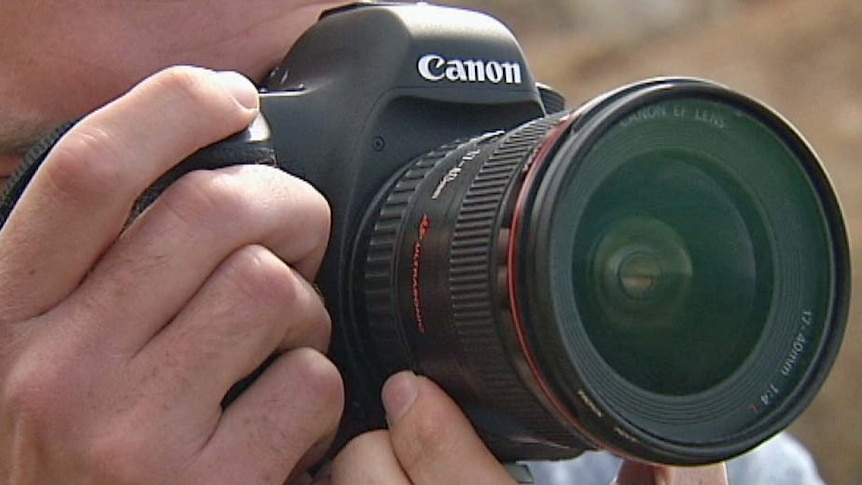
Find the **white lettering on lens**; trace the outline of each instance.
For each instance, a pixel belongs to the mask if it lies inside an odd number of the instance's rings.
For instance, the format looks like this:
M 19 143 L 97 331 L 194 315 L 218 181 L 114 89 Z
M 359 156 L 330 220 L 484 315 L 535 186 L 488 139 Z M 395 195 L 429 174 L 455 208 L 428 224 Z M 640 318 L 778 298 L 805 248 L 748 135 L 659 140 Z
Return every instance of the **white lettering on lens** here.
M 790 377 L 796 367 L 808 348 L 810 343 L 807 334 L 810 332 L 813 321 L 813 311 L 806 309 L 801 312 L 799 330 L 794 340 L 791 344 L 781 369 L 781 374 L 785 377 Z
M 614 427 L 614 429 L 615 433 L 631 442 L 636 443 L 639 441 L 633 436 L 618 426 Z
M 668 116 L 667 106 L 663 105 L 652 105 L 641 109 L 630 115 L 619 124 L 624 127 L 631 125 L 631 124 L 665 118 Z
M 426 54 L 419 59 L 417 66 L 418 71 L 422 78 L 434 82 L 445 80 L 452 82 L 475 83 L 510 84 L 517 85 L 522 83 L 522 68 L 520 63 L 514 62 L 505 62 L 490 60 L 475 60 L 447 59 L 437 54 Z
M 696 108 L 694 114 L 694 120 L 702 122 L 711 125 L 722 130 L 725 126 L 724 118 L 720 115 L 714 112 L 709 110 L 702 109 Z
M 436 188 L 431 197 L 432 200 L 437 200 L 440 196 L 447 185 L 456 180 L 461 173 L 464 165 L 473 160 L 481 153 L 481 149 L 473 149 L 464 154 L 458 164 L 447 172 Z
M 587 407 L 592 410 L 597 417 L 602 418 L 603 414 L 596 404 L 591 400 L 583 389 L 579 389 L 577 393 L 578 395 Z
M 439 183 L 431 197 L 432 200 L 437 200 L 445 187 L 451 182 L 455 181 L 461 173 L 462 169 L 461 167 L 454 167 L 447 172 L 447 173 Z

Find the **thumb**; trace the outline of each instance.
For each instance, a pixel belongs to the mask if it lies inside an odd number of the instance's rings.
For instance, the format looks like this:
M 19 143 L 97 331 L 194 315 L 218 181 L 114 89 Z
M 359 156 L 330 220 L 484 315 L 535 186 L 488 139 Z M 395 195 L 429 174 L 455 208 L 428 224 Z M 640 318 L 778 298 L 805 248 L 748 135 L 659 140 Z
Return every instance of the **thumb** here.
M 383 389 L 382 396 L 388 419 L 393 450 L 406 474 L 414 485 L 428 485 L 445 483 L 501 485 L 514 483 L 504 468 L 488 450 L 458 406 L 437 386 L 429 379 L 417 376 L 411 372 L 402 372 L 390 378 Z
M 618 476 L 611 485 L 728 485 L 725 464 L 721 463 L 702 467 L 667 467 L 650 465 L 626 460 L 621 467 Z

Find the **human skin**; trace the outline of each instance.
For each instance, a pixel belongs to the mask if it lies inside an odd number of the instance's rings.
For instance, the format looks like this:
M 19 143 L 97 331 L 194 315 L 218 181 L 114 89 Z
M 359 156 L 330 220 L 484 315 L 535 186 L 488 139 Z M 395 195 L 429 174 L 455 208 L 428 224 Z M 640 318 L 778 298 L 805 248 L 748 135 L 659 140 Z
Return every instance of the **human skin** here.
M 166 0 L 160 1 L 24 0 L 0 4 L 0 176 L 7 176 L 19 162 L 23 150 L 58 122 L 84 117 L 53 149 L 0 233 L 0 483 L 284 483 L 297 479 L 324 454 L 336 429 L 344 401 L 341 378 L 325 355 L 332 324 L 311 283 L 324 253 L 329 231 L 329 208 L 323 197 L 302 181 L 272 168 L 246 166 L 189 174 L 170 187 L 148 210 L 126 227 L 126 218 L 137 194 L 185 156 L 246 126 L 258 113 L 255 87 L 245 78 L 259 81 L 330 2 L 275 0 Z M 429 380 L 407 373 L 389 380 L 382 397 L 390 416 L 391 429 L 361 436 L 333 460 L 332 475 L 319 477 L 320 482 L 363 484 L 366 476 L 388 483 L 506 483 L 509 479 L 478 438 L 455 404 Z M 219 402 L 229 387 L 275 352 L 279 357 L 237 401 L 223 411 Z M 441 437 L 438 423 L 450 423 Z M 647 473 L 666 471 L 646 466 Z
M 192 68 L 163 68 L 182 63 L 236 71 L 259 79 L 326 5 L 309 2 L 259 1 L 88 2 L 6 1 L 0 7 L 0 136 L 7 175 L 32 137 L 59 121 L 89 114 L 55 146 L 0 233 L 0 483 L 283 483 L 325 453 L 344 406 L 341 377 L 325 355 L 331 324 L 322 302 L 310 284 L 324 252 L 329 230 L 329 209 L 323 197 L 306 184 L 277 170 L 248 166 L 192 174 L 177 183 L 127 228 L 126 217 L 137 194 L 168 168 L 199 148 L 244 128 L 259 112 L 256 89 L 243 75 Z M 274 352 L 280 356 L 240 398 L 223 411 L 219 403 L 231 384 L 249 373 Z
M 153 0 L 15 0 L 0 4 L 0 117 L 0 152 L 5 155 L 4 170 L 14 165 L 10 148 L 19 149 L 41 131 L 89 112 L 122 94 L 149 75 L 165 67 L 188 64 L 219 70 L 237 70 L 253 80 L 259 80 L 284 56 L 289 46 L 319 15 L 322 10 L 338 2 L 315 0 L 247 0 L 243 1 Z

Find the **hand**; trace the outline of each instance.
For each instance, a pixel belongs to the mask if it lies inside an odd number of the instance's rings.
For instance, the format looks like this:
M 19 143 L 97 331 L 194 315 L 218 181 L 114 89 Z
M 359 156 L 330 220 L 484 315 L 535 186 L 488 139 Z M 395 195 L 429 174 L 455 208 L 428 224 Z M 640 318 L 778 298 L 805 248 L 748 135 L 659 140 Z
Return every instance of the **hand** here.
M 313 485 L 437 485 L 441 484 L 500 485 L 516 483 L 484 445 L 456 404 L 432 381 L 409 372 L 402 372 L 391 377 L 384 386 L 382 396 L 390 429 L 365 433 L 350 441 L 333 461 L 329 476 L 318 478 Z
M 728 485 L 726 470 L 724 463 L 706 466 L 685 468 L 647 465 L 642 463 L 628 461 L 623 464 L 617 477 L 612 485 Z
M 136 196 L 166 170 L 196 150 L 244 128 L 258 113 L 257 92 L 241 75 L 175 67 L 152 76 L 125 95 L 79 122 L 52 150 L 0 233 L 0 483 L 283 483 L 324 452 L 337 426 L 344 398 L 339 374 L 323 354 L 329 340 L 330 322 L 322 303 L 310 283 L 325 251 L 329 228 L 329 209 L 324 199 L 306 184 L 272 167 L 244 166 L 188 174 L 173 185 L 127 228 L 123 227 Z M 281 354 L 251 387 L 223 412 L 219 403 L 229 388 L 273 353 Z
M 389 423 L 389 430 L 368 432 L 354 439 L 338 454 L 327 471 L 315 481 L 313 485 L 435 485 L 442 484 L 497 485 L 516 484 L 484 445 L 466 418 L 451 399 L 431 381 L 408 372 L 402 372 L 390 378 L 384 386 L 382 397 Z M 614 484 L 621 485 L 675 484 L 727 485 L 723 464 L 700 468 L 683 469 L 645 465 L 634 462 L 625 462 Z

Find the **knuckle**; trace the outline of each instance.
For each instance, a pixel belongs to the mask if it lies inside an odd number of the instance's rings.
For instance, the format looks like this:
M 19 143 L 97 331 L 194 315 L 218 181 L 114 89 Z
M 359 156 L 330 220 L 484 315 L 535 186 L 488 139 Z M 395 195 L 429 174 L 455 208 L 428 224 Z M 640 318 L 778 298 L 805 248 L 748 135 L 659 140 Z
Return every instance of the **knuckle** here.
M 152 483 L 154 477 L 150 476 L 153 471 L 166 466 L 158 458 L 154 457 L 152 449 L 136 430 L 114 426 L 90 441 L 87 447 L 85 459 L 95 480 L 100 483 Z
M 275 305 L 279 308 L 290 307 L 296 304 L 299 298 L 301 282 L 289 267 L 263 246 L 255 245 L 248 245 L 239 249 L 226 261 L 224 271 L 232 286 L 240 295 L 251 298 L 263 305 Z
M 52 150 L 41 170 L 54 190 L 73 199 L 92 200 L 115 192 L 117 188 L 125 185 L 124 174 L 121 164 L 115 163 L 124 155 L 113 137 L 101 127 L 84 121 L 68 133 Z
M 294 366 L 295 371 L 299 374 L 309 398 L 315 404 L 314 408 L 322 417 L 328 431 L 333 431 L 337 428 L 341 415 L 344 403 L 344 389 L 341 375 L 336 367 L 326 356 L 310 348 L 302 348 L 292 351 L 289 355 L 289 365 Z
M 38 359 L 28 359 L 32 361 L 22 365 L 16 365 L 3 382 L 0 409 L 5 423 L 14 423 L 14 429 L 20 430 L 30 442 L 63 449 L 66 458 L 73 461 L 97 483 L 153 483 L 145 473 L 159 464 L 158 457 L 147 443 L 139 425 L 133 426 L 113 418 L 103 417 L 101 422 L 95 423 L 87 417 L 87 412 L 81 413 L 81 406 L 94 406 L 83 393 L 76 393 L 82 385 L 80 380 L 70 376 L 63 366 L 47 366 Z
M 2 407 L 7 414 L 12 414 L 16 420 L 29 422 L 31 425 L 51 427 L 62 411 L 57 397 L 65 394 L 64 385 L 65 379 L 51 366 L 41 365 L 37 359 L 25 359 L 18 361 L 4 381 L 2 390 L 3 398 Z
M 297 178 L 293 178 L 297 185 L 297 189 L 305 201 L 304 210 L 305 216 L 303 230 L 307 232 L 309 241 L 316 247 L 327 242 L 330 235 L 332 214 L 329 204 L 325 197 L 316 189 L 307 182 Z
M 195 105 L 206 105 L 211 91 L 208 87 L 206 70 L 189 66 L 171 66 L 153 75 L 149 80 L 154 90 L 158 90 L 162 95 L 175 97 L 178 101 Z
M 199 120 L 210 122 L 203 125 L 214 126 L 228 126 L 233 131 L 238 131 L 249 123 L 248 114 L 234 98 L 225 90 L 217 79 L 217 74 L 207 69 L 189 66 L 173 66 L 160 71 L 149 78 L 146 83 L 145 93 L 150 89 L 158 92 L 159 96 L 169 99 L 172 104 L 195 112 Z
M 321 309 L 318 313 L 319 317 L 313 321 L 314 334 L 317 338 L 309 344 L 322 351 L 328 350 L 330 344 L 332 331 L 332 321 L 330 315 L 323 306 L 322 301 L 320 301 Z
M 234 184 L 226 183 L 223 176 L 217 172 L 202 170 L 197 170 L 184 175 L 172 184 L 160 197 L 158 204 L 162 205 L 184 224 L 194 227 L 201 226 L 217 226 L 243 219 L 241 209 L 245 206 L 241 192 Z

